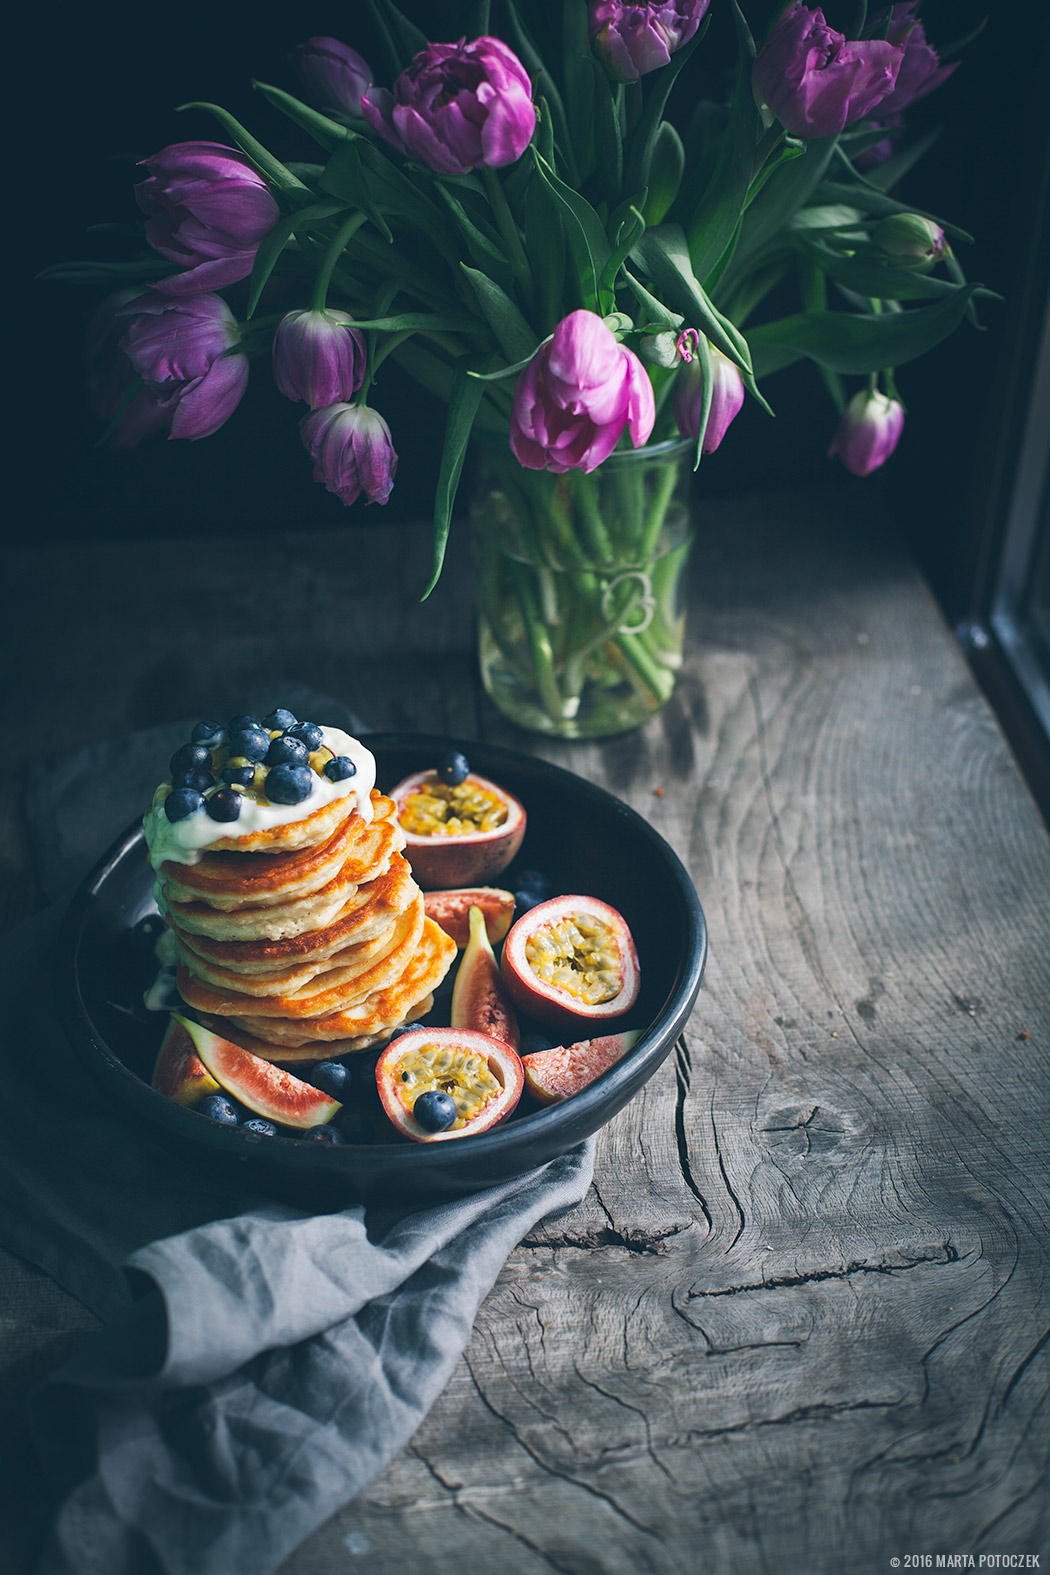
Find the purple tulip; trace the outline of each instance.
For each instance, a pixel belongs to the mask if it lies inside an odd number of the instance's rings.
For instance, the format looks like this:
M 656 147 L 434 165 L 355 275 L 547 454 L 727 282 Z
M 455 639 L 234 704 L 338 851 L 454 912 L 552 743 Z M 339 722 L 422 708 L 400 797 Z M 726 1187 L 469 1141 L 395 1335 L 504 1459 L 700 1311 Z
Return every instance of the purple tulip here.
M 102 301 L 88 321 L 84 342 L 88 404 L 92 414 L 111 425 L 105 437 L 106 446 L 131 448 L 166 425 L 166 414 L 155 392 L 142 383 L 120 343 L 129 326 L 122 311 L 131 301 L 141 298 L 141 287 L 128 287 L 113 293 Z
M 355 117 L 361 116 L 361 96 L 372 84 L 371 68 L 361 55 L 347 45 L 333 38 L 318 35 L 295 47 L 290 59 L 300 74 L 310 100 L 320 108 L 335 108 Z
M 352 326 L 353 318 L 345 311 L 327 308 L 323 310 L 297 310 L 287 313 L 275 331 L 272 348 L 274 380 L 280 392 L 292 400 L 303 400 L 315 410 L 348 400 L 360 386 L 365 373 L 366 353 L 363 336 Z
M 702 449 L 703 454 L 711 454 L 717 449 L 730 425 L 741 409 L 744 399 L 744 384 L 737 366 L 713 345 L 709 345 L 713 386 L 711 404 Z M 703 386 L 701 365 L 698 358 L 689 358 L 679 369 L 675 379 L 674 396 L 674 413 L 680 434 L 695 441 L 699 432 Z
M 237 322 L 223 298 L 211 293 L 172 300 L 152 292 L 122 307 L 122 314 L 129 322 L 121 344 L 136 373 L 142 378 L 145 390 L 162 414 L 161 426 L 167 426 L 172 439 L 198 439 L 211 435 L 230 417 L 243 395 L 248 379 L 249 359 L 243 352 L 227 353 L 240 340 Z
M 477 167 L 501 168 L 519 159 L 532 138 L 536 118 L 529 76 L 513 51 L 497 38 L 482 36 L 469 43 L 431 44 L 417 54 L 397 79 L 392 92 L 373 87 L 362 97 L 361 110 L 369 125 L 404 154 L 443 174 L 464 174 Z
M 672 55 L 694 36 L 711 0 L 645 0 L 641 3 L 628 3 L 624 0 L 589 0 L 589 36 L 610 77 L 621 83 L 638 81 L 641 76 L 667 65 Z
M 652 385 L 638 356 L 620 344 L 599 316 L 581 308 L 564 318 L 517 379 L 510 424 L 510 447 L 523 467 L 563 473 L 573 468 L 591 472 L 612 453 L 625 430 L 629 430 L 635 448 L 642 446 L 651 434 L 656 414 Z
M 387 423 L 378 413 L 366 406 L 337 402 L 326 408 L 314 411 L 301 420 L 300 429 L 304 445 L 314 461 L 313 477 L 346 505 L 353 503 L 363 492 L 368 502 L 386 503 L 391 493 L 398 462 Z
M 900 71 L 904 49 L 883 40 L 853 42 L 827 26 L 822 12 L 797 3 L 784 13 L 759 53 L 752 71 L 752 86 L 758 103 L 765 103 L 790 134 L 803 138 L 825 138 L 841 132 L 846 125 L 863 117 L 890 95 Z
M 158 281 L 155 288 L 170 295 L 186 295 L 221 288 L 248 276 L 259 244 L 277 221 L 280 211 L 262 178 L 241 154 L 221 145 L 204 141 L 173 144 L 143 162 L 150 176 L 134 187 L 137 203 L 148 216 L 145 234 L 150 245 L 162 256 L 181 265 L 185 271 Z
M 880 102 L 880 115 L 897 115 L 941 85 L 956 70 L 959 61 L 942 67 L 936 51 L 927 42 L 922 22 L 913 16 L 917 0 L 907 0 L 890 8 L 890 20 L 887 35 L 888 42 L 903 49 L 903 59 L 894 89 Z M 876 25 L 885 21 L 887 13 L 883 12 Z
M 849 402 L 828 451 L 829 458 L 837 455 L 852 474 L 863 477 L 882 466 L 895 450 L 903 429 L 904 411 L 901 403 L 879 392 L 861 389 Z

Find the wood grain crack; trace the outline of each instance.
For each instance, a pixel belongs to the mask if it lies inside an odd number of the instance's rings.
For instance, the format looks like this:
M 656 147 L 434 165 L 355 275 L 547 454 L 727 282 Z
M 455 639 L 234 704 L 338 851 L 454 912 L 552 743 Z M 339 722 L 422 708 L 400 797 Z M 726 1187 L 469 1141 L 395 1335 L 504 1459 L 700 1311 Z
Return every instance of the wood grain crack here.
M 691 1085 L 692 1063 L 686 1039 L 683 1034 L 675 1044 L 676 1099 L 674 1125 L 680 1168 L 686 1185 L 699 1204 L 710 1232 L 713 1228 L 713 1219 L 694 1177 L 689 1157 L 685 1120 L 685 1104 Z
M 715 1298 L 788 1288 L 829 1281 L 845 1281 L 857 1275 L 892 1275 L 925 1266 L 946 1266 L 959 1261 L 959 1254 L 950 1241 L 946 1241 L 927 1252 L 914 1257 L 893 1262 L 873 1263 L 862 1260 L 852 1261 L 841 1269 L 815 1270 L 800 1275 L 771 1278 L 751 1283 L 708 1290 L 689 1290 L 687 1300 Z

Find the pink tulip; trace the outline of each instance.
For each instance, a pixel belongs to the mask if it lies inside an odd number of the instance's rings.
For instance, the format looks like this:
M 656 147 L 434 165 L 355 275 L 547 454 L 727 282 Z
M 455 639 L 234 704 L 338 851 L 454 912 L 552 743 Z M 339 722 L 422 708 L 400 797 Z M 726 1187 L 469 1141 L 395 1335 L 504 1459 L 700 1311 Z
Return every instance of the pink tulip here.
M 957 68 L 959 61 L 942 67 L 935 49 L 927 43 L 923 23 L 913 16 L 917 0 L 908 0 L 891 6 L 887 42 L 903 49 L 903 59 L 894 88 L 880 103 L 880 116 L 897 115 L 941 85 Z M 876 19 L 878 25 L 886 20 L 886 12 Z
M 463 174 L 477 167 L 499 168 L 517 160 L 531 141 L 536 118 L 529 75 L 513 51 L 498 38 L 481 36 L 469 43 L 431 44 L 417 54 L 397 79 L 392 91 L 371 87 L 361 100 L 362 114 L 369 125 L 403 153 L 440 173 Z
M 172 144 L 143 162 L 150 176 L 135 187 L 136 202 L 148 216 L 145 234 L 150 245 L 162 256 L 180 265 L 185 271 L 157 281 L 155 288 L 169 295 L 187 295 L 221 288 L 246 277 L 251 271 L 258 246 L 277 221 L 280 212 L 263 179 L 240 153 L 224 146 L 206 141 Z
M 121 345 L 150 398 L 164 418 L 157 425 L 169 427 L 169 438 L 195 440 L 212 434 L 228 419 L 240 401 L 247 384 L 249 364 L 244 352 L 228 353 L 240 340 L 237 322 L 224 299 L 209 293 L 173 300 L 152 291 L 120 309 L 128 324 Z
M 620 343 L 598 315 L 581 309 L 564 318 L 517 379 L 510 424 L 510 447 L 523 467 L 563 473 L 573 468 L 591 472 L 612 453 L 625 430 L 629 430 L 634 447 L 641 447 L 650 436 L 656 415 L 652 385 L 639 358 Z
M 790 134 L 803 138 L 825 138 L 841 132 L 846 125 L 863 117 L 889 96 L 896 83 L 904 55 L 903 48 L 882 40 L 852 42 L 828 26 L 822 12 L 797 3 L 786 10 L 757 56 L 751 77 L 756 99 L 767 106 Z
M 387 423 L 378 413 L 366 406 L 340 403 L 309 413 L 299 424 L 304 445 L 314 461 L 313 477 L 348 506 L 364 492 L 367 502 L 387 503 L 391 493 L 398 462 Z
M 901 436 L 904 420 L 903 406 L 898 401 L 878 392 L 862 389 L 850 400 L 828 451 L 828 458 L 837 456 L 852 474 L 862 477 L 881 467 L 893 453 Z
M 641 3 L 631 3 L 627 0 L 589 0 L 589 36 L 609 75 L 617 82 L 636 82 L 644 75 L 668 64 L 672 55 L 694 36 L 711 0 L 645 0 Z
M 743 381 L 737 366 L 713 345 L 709 345 L 713 386 L 711 402 L 702 450 L 704 454 L 711 454 L 717 449 L 730 425 L 742 407 L 745 394 Z M 698 358 L 692 358 L 680 367 L 676 375 L 674 391 L 674 408 L 676 421 L 680 435 L 696 440 L 700 421 L 703 389 L 701 365 Z
M 361 116 L 361 96 L 372 84 L 371 69 L 363 57 L 349 46 L 332 37 L 316 36 L 297 46 L 290 57 L 303 81 L 310 100 L 320 108 L 333 108 L 355 117 Z

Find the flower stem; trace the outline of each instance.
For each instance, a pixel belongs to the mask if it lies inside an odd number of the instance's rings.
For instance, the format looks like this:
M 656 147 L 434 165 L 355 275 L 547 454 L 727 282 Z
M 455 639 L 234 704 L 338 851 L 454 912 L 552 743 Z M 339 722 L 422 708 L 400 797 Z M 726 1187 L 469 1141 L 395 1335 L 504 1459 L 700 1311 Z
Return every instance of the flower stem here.
M 312 311 L 323 311 L 326 303 L 328 287 L 333 273 L 345 248 L 356 232 L 367 221 L 367 215 L 361 212 L 354 212 L 342 225 L 327 249 L 315 280 L 311 307 Z
M 534 284 L 531 270 L 522 245 L 517 226 L 509 207 L 503 187 L 495 170 L 486 165 L 482 169 L 489 201 L 515 275 L 530 305 L 534 298 Z

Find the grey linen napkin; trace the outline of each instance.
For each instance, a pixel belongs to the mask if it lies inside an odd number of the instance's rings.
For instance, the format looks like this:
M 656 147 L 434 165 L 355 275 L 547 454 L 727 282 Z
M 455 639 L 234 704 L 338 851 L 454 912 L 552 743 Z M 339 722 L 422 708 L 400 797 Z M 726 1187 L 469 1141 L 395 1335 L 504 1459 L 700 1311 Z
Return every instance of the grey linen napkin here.
M 0 1242 L 44 1269 L 108 1321 L 32 1398 L 31 1421 L 42 1459 L 63 1499 L 40 1568 L 47 1575 L 264 1575 L 371 1480 L 409 1439 L 446 1382 L 470 1334 L 473 1318 L 511 1249 L 538 1220 L 576 1205 L 588 1188 L 593 1165 L 592 1143 L 519 1178 L 455 1203 L 422 1210 L 312 1214 L 236 1190 L 190 1156 L 166 1149 L 107 1101 L 71 1052 L 52 1004 L 52 953 L 62 903 L 8 936 L 0 976 L 10 1033 L 0 1052 L 5 1099 L 0 1105 Z M 61 855 L 37 845 L 44 888 L 84 871 L 142 807 L 185 723 L 87 750 L 71 760 L 61 788 Z M 361 729 L 342 707 L 286 684 L 278 697 L 294 710 Z M 33 787 L 36 825 L 55 829 L 53 790 L 42 780 Z

